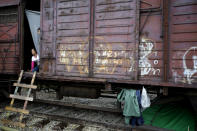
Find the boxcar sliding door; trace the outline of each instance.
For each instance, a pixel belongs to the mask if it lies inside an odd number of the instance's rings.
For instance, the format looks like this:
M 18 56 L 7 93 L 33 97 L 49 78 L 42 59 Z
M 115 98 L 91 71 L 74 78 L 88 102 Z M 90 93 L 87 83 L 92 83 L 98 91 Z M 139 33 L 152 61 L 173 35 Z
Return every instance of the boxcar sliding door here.
M 138 0 L 57 0 L 53 1 L 49 0 L 42 0 L 42 25 L 43 29 L 42 52 L 42 60 L 43 64 L 42 69 L 45 72 L 52 72 L 57 75 L 70 76 L 75 76 L 111 78 L 132 79 L 137 78 L 138 60 L 138 47 L 139 31 L 138 27 L 139 23 L 139 4 Z
M 137 77 L 138 59 L 137 61 L 138 45 L 138 41 L 139 31 L 138 27 L 139 23 L 139 4 L 138 0 L 95 0 L 94 9 L 95 14 L 94 21 L 94 46 L 93 51 L 94 49 L 93 72 L 95 77 L 109 78 L 130 79 L 134 79 Z
M 170 72 L 169 70 L 170 76 L 170 81 L 177 83 L 181 83 L 190 84 L 196 85 L 197 81 L 197 5 L 197 1 L 195 0 L 171 0 L 170 3 L 170 20 L 171 18 L 170 25 L 170 66 Z
M 88 76 L 89 72 L 89 43 L 90 11 L 90 1 L 88 0 L 75 0 L 71 1 L 65 0 L 57 0 L 56 7 L 57 7 L 56 11 L 57 15 L 56 18 L 57 22 L 56 41 L 56 75 L 75 76 Z

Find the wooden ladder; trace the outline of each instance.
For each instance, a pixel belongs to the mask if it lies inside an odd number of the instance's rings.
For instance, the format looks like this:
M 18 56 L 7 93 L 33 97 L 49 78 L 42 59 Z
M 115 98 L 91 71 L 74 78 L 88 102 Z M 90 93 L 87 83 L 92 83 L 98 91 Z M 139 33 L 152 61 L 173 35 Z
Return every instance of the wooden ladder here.
M 33 78 L 32 76 L 31 84 L 22 84 L 21 81 L 24 71 L 22 69 L 19 76 L 19 77 L 16 84 L 15 82 L 14 84 L 12 85 L 16 87 L 14 93 L 15 94 L 10 94 L 10 98 L 12 98 L 10 104 L 10 106 L 6 106 L 5 109 L 5 110 L 13 112 L 16 112 L 21 114 L 19 120 L 19 122 L 15 122 L 8 120 L 4 119 L 0 121 L 4 124 L 15 126 L 17 126 L 23 128 L 25 127 L 25 124 L 23 123 L 22 122 L 24 115 L 25 114 L 29 114 L 29 111 L 27 110 L 26 109 L 28 102 L 29 101 L 33 101 L 33 97 L 30 97 L 31 91 L 32 89 L 36 89 L 38 87 L 35 85 L 33 85 L 35 80 L 36 74 L 36 72 L 33 73 Z M 13 106 L 15 99 L 22 100 L 26 101 L 24 103 L 23 109 L 13 107 Z M 28 89 L 27 94 L 27 96 L 25 96 L 17 95 L 19 87 L 23 88 L 27 88 Z M 6 127 L 5 127 L 1 126 L 2 129 L 8 128 Z M 8 129 L 11 130 L 11 129 L 12 128 Z

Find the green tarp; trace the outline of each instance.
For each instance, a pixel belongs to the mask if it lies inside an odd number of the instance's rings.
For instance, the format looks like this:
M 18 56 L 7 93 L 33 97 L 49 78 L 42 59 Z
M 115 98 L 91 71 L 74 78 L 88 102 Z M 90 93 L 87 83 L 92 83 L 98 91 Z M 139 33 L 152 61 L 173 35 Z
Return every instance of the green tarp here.
M 195 131 L 195 119 L 197 119 L 196 116 L 192 110 L 192 108 L 186 103 L 189 103 L 184 101 L 182 102 L 170 103 L 159 105 L 154 105 L 149 108 L 148 108 L 143 112 L 143 116 L 145 121 L 145 125 L 151 125 L 157 127 L 169 129 L 177 131 L 188 131 L 189 128 L 189 131 Z

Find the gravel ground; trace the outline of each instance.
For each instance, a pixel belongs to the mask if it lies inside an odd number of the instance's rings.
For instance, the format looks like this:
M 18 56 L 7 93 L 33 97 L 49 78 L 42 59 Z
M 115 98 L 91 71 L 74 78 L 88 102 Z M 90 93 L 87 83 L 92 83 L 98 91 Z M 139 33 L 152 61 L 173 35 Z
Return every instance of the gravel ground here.
M 23 129 L 19 129 L 19 130 L 24 131 L 120 131 L 116 129 L 106 128 L 101 126 L 95 125 L 85 125 L 83 128 L 81 125 L 72 123 L 59 121 L 55 120 L 50 120 L 47 118 L 45 118 L 33 115 L 25 115 L 24 120 L 23 118 L 24 123 L 26 123 L 27 128 Z M 88 115 L 81 110 L 75 111 L 77 112 L 71 111 L 70 113 L 69 109 L 63 108 L 65 109 L 60 109 L 57 107 L 52 107 L 45 105 L 38 105 L 35 108 L 33 104 L 28 104 L 28 109 L 30 109 L 34 108 L 34 111 L 43 112 L 48 112 L 52 111 L 55 114 L 61 115 L 65 115 L 72 118 L 73 117 L 80 117 L 84 120 L 92 119 L 93 117 L 91 116 L 98 116 L 95 118 L 97 122 L 101 121 L 105 123 L 124 123 L 124 119 L 117 119 L 117 117 L 111 114 L 106 113 L 104 115 L 100 112 L 88 111 L 89 114 L 91 114 L 92 115 Z M 117 100 L 114 98 L 103 98 L 101 97 L 97 99 L 80 98 L 76 97 L 63 97 L 63 99 L 59 100 L 56 97 L 56 93 L 55 91 L 50 89 L 51 90 L 43 90 L 36 92 L 37 98 L 38 99 L 58 101 L 70 104 L 75 104 L 93 106 L 98 107 L 117 108 Z M 18 116 L 14 113 L 8 113 L 10 114 L 5 113 L 3 109 L 6 105 L 7 104 L 3 103 L 1 104 L 0 105 L 0 119 L 5 118 L 7 118 L 13 121 L 17 121 Z M 19 104 L 16 106 L 20 107 L 24 104 Z M 154 95 L 149 97 L 154 98 Z M 23 95 L 25 91 L 22 91 Z M 82 116 L 85 114 L 85 118 Z
M 29 120 L 27 121 L 26 126 L 25 128 L 20 128 L 12 126 L 6 125 L 5 126 L 16 129 L 22 131 L 81 131 L 79 130 L 84 131 L 122 131 L 120 130 L 115 130 L 107 128 L 100 126 L 88 125 L 84 127 L 81 127 L 81 125 L 69 123 L 70 124 L 63 123 L 59 121 L 52 121 L 54 120 L 48 121 L 50 122 L 44 125 L 42 125 L 42 121 L 47 119 L 45 118 L 41 118 L 34 116 L 28 116 Z M 2 113 L 0 116 L 1 117 L 2 117 Z M 83 129 L 80 129 L 81 128 Z
M 4 125 L 8 127 L 17 129 L 21 131 L 122 131 L 120 130 L 112 129 L 101 126 L 95 125 L 87 125 L 83 126 L 81 125 L 68 122 L 65 121 L 65 122 L 54 120 L 50 120 L 46 117 L 31 114 L 29 115 L 25 115 L 23 121 L 23 123 L 26 123 L 26 127 L 24 128 L 20 128 L 8 125 Z M 4 111 L 4 107 L 2 104 L 0 107 L 0 119 L 7 119 L 13 121 L 18 121 L 19 115 L 19 114 L 14 113 L 10 112 L 10 113 Z M 63 115 L 62 113 L 66 114 L 69 117 L 78 117 L 81 113 L 82 115 L 82 111 L 80 112 L 76 112 L 74 111 L 70 113 L 67 112 L 70 112 L 66 109 L 62 110 L 58 110 L 59 114 L 62 115 Z M 114 117 L 109 115 L 107 116 L 106 114 L 106 117 L 110 117 L 109 122 Z M 99 116 L 101 114 L 99 113 L 95 114 L 95 115 Z M 87 115 L 87 118 L 86 117 L 83 119 L 87 119 L 89 117 Z M 97 121 L 103 121 L 101 120 L 97 119 L 99 120 Z M 30 106 L 32 106 L 31 103 Z M 47 108 L 46 106 L 45 109 Z M 108 122 L 107 120 L 106 122 Z M 74 112 L 76 113 L 73 113 Z

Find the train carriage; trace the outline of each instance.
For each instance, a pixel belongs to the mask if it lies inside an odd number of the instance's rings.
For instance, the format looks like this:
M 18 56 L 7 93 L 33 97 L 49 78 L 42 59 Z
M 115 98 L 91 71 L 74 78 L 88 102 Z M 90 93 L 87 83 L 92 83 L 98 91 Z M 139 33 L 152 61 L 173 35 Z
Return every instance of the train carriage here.
M 66 88 L 67 83 L 77 83 L 87 85 L 94 87 L 96 82 L 102 88 L 110 89 L 118 87 L 122 87 L 141 88 L 143 85 L 174 93 L 179 91 L 185 94 L 189 92 L 196 92 L 197 72 L 197 36 L 197 21 L 196 17 L 197 9 L 195 0 L 148 0 L 144 1 L 134 0 L 40 0 L 31 1 L 23 0 L 2 0 L 0 3 L 0 48 L 1 57 L 0 66 L 0 72 L 3 83 L 5 79 L 10 79 L 10 75 L 16 75 L 22 69 L 26 71 L 30 68 L 31 56 L 30 50 L 35 47 L 32 38 L 31 33 L 27 18 L 25 14 L 25 10 L 32 10 L 40 12 L 40 63 L 40 71 L 37 76 L 38 80 L 45 80 L 60 83 L 57 88 L 62 88 L 63 92 L 72 92 L 75 88 Z M 30 73 L 26 72 L 27 78 Z M 81 95 L 86 97 L 87 94 Z
M 54 90 L 59 100 L 65 96 L 69 96 L 90 98 L 109 97 L 116 98 L 117 93 L 123 88 L 142 89 L 143 86 L 147 87 L 148 92 L 161 96 L 161 94 L 168 96 L 169 101 L 180 98 L 175 95 L 188 98 L 195 112 L 197 112 L 197 8 L 197 0 L 0 0 L 0 6 L 0 93 L 8 97 L 9 93 L 13 92 L 12 84 L 17 78 L 19 71 L 24 69 L 25 81 L 32 77 L 32 72 L 30 71 L 31 61 L 31 49 L 36 48 L 39 53 L 40 59 L 40 70 L 37 74 L 36 79 L 36 84 L 38 84 L 38 92 L 42 89 Z M 50 104 L 65 105 L 61 101 L 39 100 Z M 29 18 L 27 11 L 38 16 L 35 18 Z M 32 29 L 36 28 L 39 34 L 33 34 Z M 86 109 L 83 106 L 74 104 L 74 106 Z M 36 22 L 40 24 L 35 26 L 30 22 Z M 37 44 L 35 41 L 35 35 L 37 35 Z M 34 91 L 34 99 L 37 95 Z M 109 95 L 102 95 L 107 92 Z M 173 99 L 169 98 L 173 95 Z

